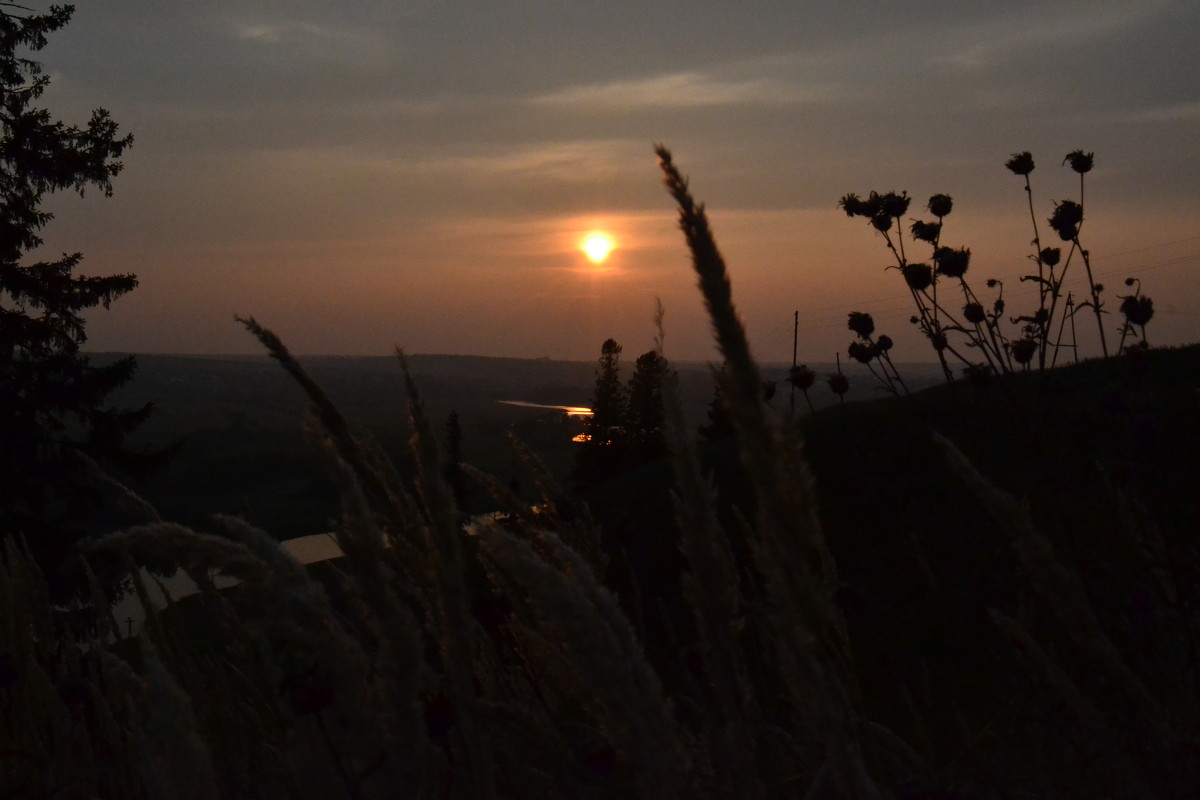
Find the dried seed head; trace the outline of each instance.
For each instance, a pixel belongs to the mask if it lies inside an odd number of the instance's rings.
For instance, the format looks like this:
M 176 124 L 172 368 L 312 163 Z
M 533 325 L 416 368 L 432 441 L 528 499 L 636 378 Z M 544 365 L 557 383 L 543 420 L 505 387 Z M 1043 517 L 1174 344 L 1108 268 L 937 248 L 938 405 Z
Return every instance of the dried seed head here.
M 948 195 L 944 194 L 936 194 L 931 196 L 928 202 L 927 207 L 930 213 L 940 218 L 950 214 L 953 206 L 952 198 Z
M 830 374 L 827 378 L 827 382 L 831 390 L 840 397 L 847 393 L 849 386 L 848 380 L 843 373 L 839 372 Z
M 1036 341 L 1032 339 L 1026 338 L 1011 343 L 1010 348 L 1014 360 L 1021 364 L 1026 364 L 1030 362 L 1037 350 L 1038 346 Z
M 877 349 L 881 352 L 886 352 L 891 350 L 894 344 L 892 338 L 885 334 L 882 334 L 877 338 L 876 343 Z
M 868 339 L 874 331 L 875 328 L 872 316 L 868 313 L 860 312 L 849 312 L 848 324 L 848 328 L 860 337 L 864 339 Z
M 971 254 L 968 248 L 955 249 L 947 247 L 939 247 L 933 256 L 939 273 L 951 278 L 961 278 L 968 269 Z
M 1061 258 L 1061 250 L 1058 248 L 1052 248 L 1048 247 L 1042 249 L 1039 254 L 1040 260 L 1044 265 L 1052 267 L 1057 265 Z
M 1094 161 L 1094 153 L 1090 152 L 1085 153 L 1081 150 L 1075 150 L 1065 156 L 1063 160 L 1064 164 L 1069 162 L 1071 169 L 1077 173 L 1084 174 L 1088 172 L 1092 169 Z
M 870 191 L 868 198 L 862 203 L 862 215 L 872 217 L 879 215 L 883 213 L 883 206 L 884 196 L 875 191 Z
M 788 379 L 791 384 L 802 391 L 806 390 L 812 386 L 815 380 L 816 373 L 805 365 L 799 365 L 791 368 Z
M 1123 298 L 1119 309 L 1128 322 L 1134 325 L 1143 326 L 1147 324 L 1153 316 L 1154 310 L 1152 301 L 1149 297 L 1141 296 L 1128 296 Z
M 963 308 L 963 314 L 967 321 L 976 324 L 984 322 L 986 318 L 986 315 L 982 305 L 976 302 L 967 303 Z
M 866 204 L 856 194 L 850 193 L 842 197 L 838 202 L 839 207 L 843 209 L 847 216 L 852 218 L 856 216 L 869 216 L 866 212 Z
M 1049 220 L 1049 224 L 1060 236 L 1065 241 L 1070 241 L 1078 235 L 1078 228 L 1083 218 L 1083 207 L 1073 201 L 1067 200 L 1057 204 L 1053 213 Z
M 933 244 L 937 241 L 941 230 L 941 224 L 928 222 L 917 220 L 912 223 L 911 228 L 912 235 L 915 239 Z
M 1016 175 L 1027 176 L 1034 170 L 1034 163 L 1033 158 L 1030 152 L 1026 151 L 1019 153 L 1013 154 L 1005 164 L 1006 167 Z
M 902 274 L 908 286 L 916 291 L 920 291 L 929 287 L 932 283 L 933 271 L 931 267 L 927 264 L 922 263 L 906 264 L 902 269 Z
M 879 213 L 871 218 L 871 225 L 881 232 L 887 232 L 892 227 L 893 221 L 892 217 L 883 213 Z
M 848 354 L 851 358 L 861 363 L 866 364 L 875 358 L 877 354 L 877 350 L 872 344 L 858 341 L 855 341 L 849 344 Z
M 907 192 L 902 192 L 898 194 L 894 192 L 889 192 L 881 197 L 882 211 L 886 215 L 897 218 L 901 217 L 907 213 L 911 200 L 907 195 Z

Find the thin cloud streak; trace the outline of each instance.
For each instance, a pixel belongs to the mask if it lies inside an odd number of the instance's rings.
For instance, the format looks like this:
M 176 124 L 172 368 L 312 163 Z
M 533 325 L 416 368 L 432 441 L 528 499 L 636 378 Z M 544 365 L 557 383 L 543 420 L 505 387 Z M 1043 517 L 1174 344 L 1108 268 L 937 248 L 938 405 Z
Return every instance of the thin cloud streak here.
M 1046 48 L 1063 48 L 1097 44 L 1133 27 L 1146 25 L 1165 4 L 1156 0 L 1139 0 L 1102 6 L 1092 3 L 1063 8 L 1052 6 L 1040 7 L 955 27 L 939 32 L 939 36 L 950 43 L 951 53 L 931 59 L 933 63 L 943 63 L 966 69 L 982 69 L 1029 57 L 1031 50 Z M 960 40 L 966 40 L 967 44 L 954 44 Z
M 680 72 L 641 79 L 575 86 L 534 97 L 529 101 L 536 106 L 577 106 L 598 110 L 618 108 L 691 108 L 742 105 L 793 105 L 817 102 L 826 96 L 821 90 L 802 89 L 771 78 L 732 80 L 717 79 L 700 72 Z
M 1160 107 L 1133 111 L 1118 115 L 1123 121 L 1135 123 L 1154 122 L 1171 122 L 1195 120 L 1200 119 L 1200 101 L 1178 103 Z
M 474 179 L 483 176 L 494 178 L 527 177 L 571 183 L 582 183 L 614 178 L 627 171 L 630 164 L 645 158 L 649 148 L 646 142 L 627 139 L 611 140 L 551 142 L 502 148 L 486 148 L 492 152 L 449 155 L 436 155 L 417 160 L 407 165 L 415 172 L 442 172 L 469 175 Z

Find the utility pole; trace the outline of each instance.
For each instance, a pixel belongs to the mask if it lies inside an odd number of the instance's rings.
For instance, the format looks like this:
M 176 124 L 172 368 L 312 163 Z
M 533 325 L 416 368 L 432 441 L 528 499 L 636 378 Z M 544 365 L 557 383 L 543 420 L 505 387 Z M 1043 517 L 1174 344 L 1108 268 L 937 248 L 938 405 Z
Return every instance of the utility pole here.
M 794 313 L 793 349 L 792 360 L 792 370 L 795 370 L 797 363 L 798 323 L 798 309 Z M 789 383 L 791 383 L 790 408 L 790 412 L 793 417 L 795 416 L 795 393 L 796 389 L 795 384 L 790 381 L 792 373 L 789 373 Z

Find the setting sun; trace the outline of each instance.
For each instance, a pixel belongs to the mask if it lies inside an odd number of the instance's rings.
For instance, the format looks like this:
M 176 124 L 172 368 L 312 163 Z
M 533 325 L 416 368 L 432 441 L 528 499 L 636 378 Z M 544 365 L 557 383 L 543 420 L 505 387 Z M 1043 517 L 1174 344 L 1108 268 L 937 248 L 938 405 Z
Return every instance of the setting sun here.
M 598 232 L 591 232 L 583 239 L 580 248 L 592 262 L 598 264 L 605 261 L 616 245 L 613 239 L 609 234 Z

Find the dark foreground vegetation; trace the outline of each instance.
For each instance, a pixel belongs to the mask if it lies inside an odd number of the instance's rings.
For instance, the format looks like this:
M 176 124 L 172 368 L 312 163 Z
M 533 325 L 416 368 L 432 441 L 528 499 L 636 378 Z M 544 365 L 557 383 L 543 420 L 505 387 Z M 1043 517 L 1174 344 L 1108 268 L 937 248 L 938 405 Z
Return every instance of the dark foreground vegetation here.
M 398 361 L 411 421 L 410 466 L 401 471 L 375 442 L 355 430 L 277 338 L 250 319 L 245 324 L 303 390 L 312 407 L 311 438 L 322 448 L 342 506 L 335 532 L 346 558 L 307 571 L 286 556 L 271 535 L 227 515 L 191 529 L 165 520 L 143 499 L 96 473 L 94 489 L 140 523 L 86 544 L 86 554 L 185 567 L 203 591 L 150 616 L 141 635 L 123 637 L 97 581 L 83 605 L 97 614 L 94 634 L 71 633 L 19 538 L 6 540 L 0 576 L 0 797 L 399 797 L 997 797 L 1191 797 L 1200 765 L 1196 530 L 1200 525 L 1196 349 L 1145 350 L 1065 369 L 997 375 L 983 388 L 960 381 L 937 390 L 833 408 L 780 424 L 764 402 L 763 381 L 733 307 L 728 276 L 707 224 L 665 150 L 659 153 L 726 366 L 715 374 L 729 433 L 696 450 L 669 370 L 661 394 L 667 456 L 578 487 L 590 505 L 561 487 L 532 451 L 516 442 L 535 504 L 484 473 L 463 468 L 504 513 L 464 524 L 437 440 L 443 427 L 426 412 L 404 355 Z M 242 582 L 219 592 L 210 581 L 218 571 Z
M 913 395 L 868 313 L 852 312 L 850 357 L 871 369 L 892 400 L 781 418 L 733 307 L 729 278 L 704 216 L 664 148 L 658 151 L 724 361 L 700 448 L 684 421 L 678 375 L 659 348 L 642 355 L 625 390 L 613 341 L 603 345 L 595 414 L 566 491 L 525 442 L 512 443 L 525 474 L 518 483 L 460 464 L 466 408 L 443 423 L 425 409 L 410 362 L 398 356 L 411 433 L 406 445 L 356 429 L 271 331 L 244 321 L 312 404 L 309 430 L 330 479 L 286 461 L 254 461 L 244 443 L 253 423 L 234 417 L 209 447 L 228 483 L 245 485 L 240 517 L 195 515 L 182 525 L 110 476 L 110 469 L 158 461 L 126 446 L 150 408 L 117 408 L 112 395 L 133 376 L 132 360 L 98 363 L 83 354 L 85 313 L 134 289 L 134 275 L 77 276 L 81 255 L 27 264 L 49 219 L 43 196 L 63 189 L 109 191 L 130 140 L 101 109 L 83 127 L 63 124 L 35 105 L 49 79 L 29 56 L 70 19 L 70 6 L 41 13 L 0 1 L 0 534 L 0 798 L 148 798 L 1196 797 L 1200 762 L 1197 619 L 1197 348 L 1157 352 L 1144 346 L 1154 305 L 1132 278 L 1118 309 L 1125 320 L 1108 348 L 1105 297 L 1079 236 L 1091 154 L 1075 150 L 1065 160 L 1080 177 L 1079 201 L 1059 201 L 1049 222 L 1063 247 L 1042 246 L 1029 177 L 1033 156 L 1017 153 L 1007 165 L 1029 193 L 1036 300 L 1009 318 L 1001 285 L 967 283 L 970 250 L 942 245 L 951 198 L 934 194 L 905 247 L 906 193 L 846 195 L 841 208 L 883 236 L 949 386 Z M 249 497 L 265 486 L 285 497 L 323 494 L 344 558 L 305 570 L 259 527 L 295 523 Z M 156 612 L 140 565 L 187 570 L 201 592 Z M 1053 371 L 1056 357 L 1077 359 L 1076 323 L 1094 322 L 1105 360 Z M 148 616 L 137 635 L 112 616 L 113 591 L 131 583 Z M 788 378 L 808 402 L 817 374 L 800 366 Z M 1088 279 L 1077 301 L 1065 281 L 1072 262 Z M 822 381 L 841 399 L 849 385 L 840 367 Z M 240 582 L 218 591 L 217 576 Z

